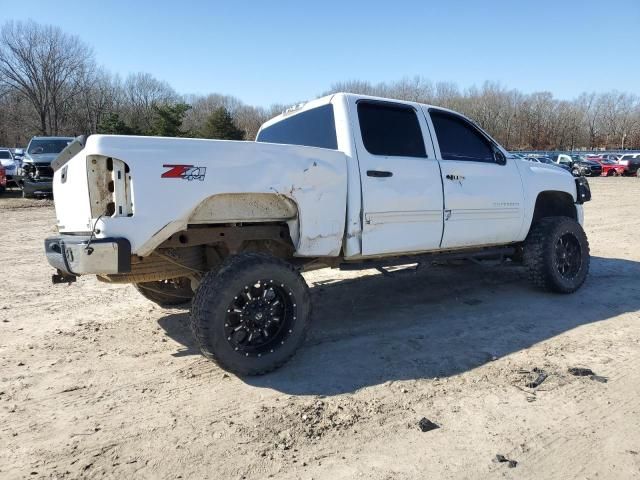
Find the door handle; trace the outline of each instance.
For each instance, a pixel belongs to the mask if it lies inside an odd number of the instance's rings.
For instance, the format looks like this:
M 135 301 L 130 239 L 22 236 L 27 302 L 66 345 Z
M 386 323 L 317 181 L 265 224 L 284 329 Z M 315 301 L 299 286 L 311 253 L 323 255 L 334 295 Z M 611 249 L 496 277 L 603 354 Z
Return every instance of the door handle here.
M 393 173 L 389 171 L 368 170 L 367 170 L 367 176 L 380 178 L 393 176 Z
M 465 177 L 461 175 L 457 175 L 447 174 L 446 177 L 446 179 L 453 181 L 461 181 L 465 179 Z

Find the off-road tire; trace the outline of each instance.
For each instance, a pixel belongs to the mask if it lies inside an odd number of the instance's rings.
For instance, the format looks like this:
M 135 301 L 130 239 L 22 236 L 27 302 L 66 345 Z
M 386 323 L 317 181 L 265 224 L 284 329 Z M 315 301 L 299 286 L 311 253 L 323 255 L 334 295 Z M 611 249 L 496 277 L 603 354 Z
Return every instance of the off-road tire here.
M 144 297 L 162 307 L 176 307 L 186 305 L 190 303 L 194 293 L 191 287 L 191 282 L 189 278 L 183 277 L 173 279 L 148 282 L 134 283 L 134 288 Z
M 302 276 L 290 263 L 263 253 L 242 253 L 226 259 L 219 270 L 207 273 L 202 280 L 192 302 L 191 313 L 191 327 L 196 341 L 203 355 L 215 362 L 222 368 L 240 375 L 261 375 L 277 369 L 289 360 L 304 341 L 310 323 L 311 313 L 311 304 L 308 286 Z M 267 353 L 251 354 L 238 351 L 225 333 L 229 313 L 233 304 L 247 286 L 254 286 L 261 281 L 271 282 L 283 288 L 292 305 L 291 313 L 293 321 L 284 333 L 287 337 L 268 347 Z
M 529 279 L 533 285 L 544 290 L 560 293 L 572 293 L 579 289 L 586 279 L 588 273 L 590 261 L 588 240 L 584 231 L 578 222 L 568 217 L 545 217 L 533 225 L 525 241 L 523 261 L 528 271 Z M 566 238 L 575 239 L 579 252 L 580 257 L 575 275 L 568 278 L 561 273 L 557 265 L 557 245 L 561 238 Z

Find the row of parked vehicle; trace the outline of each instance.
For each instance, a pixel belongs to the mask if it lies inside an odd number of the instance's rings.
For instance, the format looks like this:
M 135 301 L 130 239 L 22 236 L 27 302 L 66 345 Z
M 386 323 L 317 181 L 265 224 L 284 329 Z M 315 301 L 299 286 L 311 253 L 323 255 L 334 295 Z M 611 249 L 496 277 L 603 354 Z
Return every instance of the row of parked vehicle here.
M 12 186 L 21 189 L 23 198 L 31 198 L 39 196 L 51 195 L 52 189 L 53 171 L 50 164 L 66 146 L 73 141 L 73 137 L 32 137 L 26 149 L 16 148 L 0 148 L 0 194 L 7 188 Z
M 591 154 L 556 153 L 546 154 L 534 154 L 512 153 L 514 157 L 533 162 L 550 164 L 571 172 L 574 177 L 583 176 L 592 177 L 599 176 L 636 176 L 640 177 L 640 153 L 611 154 L 613 153 Z

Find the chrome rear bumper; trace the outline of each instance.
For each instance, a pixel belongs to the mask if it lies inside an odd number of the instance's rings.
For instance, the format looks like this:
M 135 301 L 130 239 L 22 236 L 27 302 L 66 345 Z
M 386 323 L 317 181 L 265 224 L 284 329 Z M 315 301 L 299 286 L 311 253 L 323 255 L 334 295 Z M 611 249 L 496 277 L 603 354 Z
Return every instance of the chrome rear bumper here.
M 106 238 L 96 239 L 89 236 L 61 235 L 45 239 L 45 251 L 49 264 L 65 276 L 76 276 L 86 274 L 105 274 L 128 273 L 131 269 L 131 247 L 129 241 L 123 238 Z

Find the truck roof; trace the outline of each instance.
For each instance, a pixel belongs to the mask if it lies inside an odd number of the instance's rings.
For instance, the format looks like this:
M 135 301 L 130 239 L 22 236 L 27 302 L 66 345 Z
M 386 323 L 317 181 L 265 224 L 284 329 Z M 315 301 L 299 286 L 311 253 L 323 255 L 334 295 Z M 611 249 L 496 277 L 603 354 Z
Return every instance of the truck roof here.
M 338 92 L 295 105 L 289 108 L 279 115 L 267 121 L 261 125 L 260 130 L 291 116 L 317 107 L 331 103 L 337 98 L 344 97 L 348 99 L 362 100 L 368 100 L 384 102 L 391 102 L 399 104 L 403 104 L 411 106 L 415 108 L 419 106 L 424 107 L 428 109 L 432 108 L 451 113 L 463 117 L 479 128 L 497 144 L 500 144 L 493 138 L 473 120 L 458 112 L 444 107 L 405 100 L 401 100 L 388 97 L 381 97 L 343 92 Z

